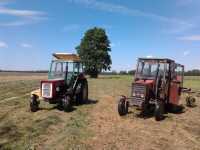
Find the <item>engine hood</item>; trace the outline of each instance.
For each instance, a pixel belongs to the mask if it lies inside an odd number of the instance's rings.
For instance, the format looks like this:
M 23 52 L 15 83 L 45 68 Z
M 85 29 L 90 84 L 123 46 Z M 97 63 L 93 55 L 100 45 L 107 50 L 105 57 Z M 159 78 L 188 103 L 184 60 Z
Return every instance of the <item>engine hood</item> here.
M 64 82 L 64 79 L 49 79 L 45 80 L 42 80 L 41 83 L 45 83 L 43 82 L 48 83 L 53 83 L 60 82 Z
M 134 82 L 137 84 L 148 85 L 153 85 L 154 84 L 154 80 L 138 80 Z

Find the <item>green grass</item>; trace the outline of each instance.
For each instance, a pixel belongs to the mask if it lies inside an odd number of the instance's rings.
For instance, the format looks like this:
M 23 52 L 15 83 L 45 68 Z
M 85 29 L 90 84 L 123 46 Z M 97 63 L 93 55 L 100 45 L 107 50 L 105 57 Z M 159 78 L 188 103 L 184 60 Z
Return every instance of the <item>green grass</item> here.
M 189 76 L 185 77 L 184 83 L 184 87 L 192 88 L 192 89 L 196 90 L 200 90 L 200 77 L 198 76 Z
M 86 130 L 89 121 L 87 117 L 89 112 L 93 105 L 80 106 L 76 106 L 74 111 L 69 113 L 64 112 L 59 110 L 54 107 L 56 105 L 50 105 L 42 101 L 40 107 L 43 109 L 35 113 L 31 113 L 29 110 L 29 100 L 30 96 L 29 93 L 33 90 L 39 87 L 39 80 L 28 80 L 26 81 L 16 81 L 0 82 L 0 108 L 1 106 L 0 115 L 0 149 L 32 149 L 40 147 L 41 141 L 39 141 L 48 138 L 48 134 L 52 134 L 52 139 L 55 135 L 55 141 L 48 145 L 46 145 L 47 148 L 56 147 L 62 140 L 64 147 L 73 148 L 81 145 L 81 147 L 87 147 L 83 144 L 81 144 L 81 140 L 91 136 L 91 133 Z
M 0 101 L 1 101 L 8 98 L 22 96 L 29 93 L 32 90 L 38 87 L 39 87 L 39 82 L 40 84 L 39 80 L 31 80 L 29 81 L 12 81 L 4 82 L 0 82 Z

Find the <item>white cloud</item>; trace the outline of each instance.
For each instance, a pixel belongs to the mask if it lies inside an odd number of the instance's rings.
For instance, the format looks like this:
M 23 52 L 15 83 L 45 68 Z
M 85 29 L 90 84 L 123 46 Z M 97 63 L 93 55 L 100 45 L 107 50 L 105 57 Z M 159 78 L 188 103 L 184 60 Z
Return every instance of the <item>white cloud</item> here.
M 185 36 L 177 38 L 180 40 L 189 41 L 200 41 L 200 35 L 194 35 L 190 36 Z
M 9 8 L 5 6 L 0 6 L 0 14 L 3 15 L 12 16 L 16 17 L 13 21 L 7 22 L 0 22 L 0 26 L 19 26 L 27 24 L 35 23 L 40 21 L 43 20 L 47 19 L 46 15 L 47 14 L 41 11 L 28 10 L 22 9 L 15 9 Z
M 7 48 L 8 47 L 7 43 L 3 42 L 4 41 L 0 41 L 0 48 Z
M 153 56 L 151 55 L 147 55 L 146 58 L 153 58 Z
M 19 45 L 22 47 L 27 48 L 31 48 L 33 46 L 27 43 L 23 43 Z
M 183 54 L 183 56 L 188 56 L 190 53 L 190 51 L 184 51 Z
M 87 7 L 91 8 L 96 9 L 107 12 L 123 14 L 133 16 L 139 16 L 149 18 L 151 19 L 160 21 L 169 23 L 176 24 L 180 26 L 184 26 L 188 28 L 184 28 L 187 29 L 193 27 L 193 24 L 187 22 L 183 20 L 177 19 L 178 18 L 167 17 L 153 13 L 149 12 L 145 12 L 137 9 L 132 9 L 126 6 L 117 4 L 104 2 L 95 0 L 69 0 L 67 1 L 72 3 L 84 5 Z
M 31 18 L 38 17 L 46 14 L 43 12 L 38 11 L 26 10 L 13 9 L 2 7 L 0 9 L 0 14 L 10 15 L 14 16 L 23 17 L 33 17 Z

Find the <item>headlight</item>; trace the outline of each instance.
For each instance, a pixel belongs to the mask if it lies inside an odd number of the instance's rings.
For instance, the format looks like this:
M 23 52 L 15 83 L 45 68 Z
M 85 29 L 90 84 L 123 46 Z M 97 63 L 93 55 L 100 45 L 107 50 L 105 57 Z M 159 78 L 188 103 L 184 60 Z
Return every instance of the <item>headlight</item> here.
M 140 94 L 140 97 L 143 98 L 145 97 L 144 94 Z
M 56 91 L 59 92 L 60 90 L 60 88 L 58 87 L 56 87 Z
M 137 97 L 145 98 L 145 94 L 135 93 L 135 91 L 132 95 L 132 96 Z

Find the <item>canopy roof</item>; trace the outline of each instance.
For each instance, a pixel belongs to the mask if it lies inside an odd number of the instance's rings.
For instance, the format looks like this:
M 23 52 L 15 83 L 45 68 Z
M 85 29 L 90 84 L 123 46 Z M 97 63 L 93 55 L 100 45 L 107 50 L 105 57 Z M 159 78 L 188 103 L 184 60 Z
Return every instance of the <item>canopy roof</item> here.
M 80 57 L 79 56 L 75 54 L 63 53 L 53 53 L 53 57 L 54 56 L 56 60 L 70 61 L 77 61 L 75 62 L 80 61 Z
M 138 58 L 139 61 L 146 61 L 154 63 L 156 62 L 163 63 L 176 63 L 176 65 L 185 66 L 183 65 L 182 65 L 178 63 L 177 64 L 174 60 L 167 58 Z

